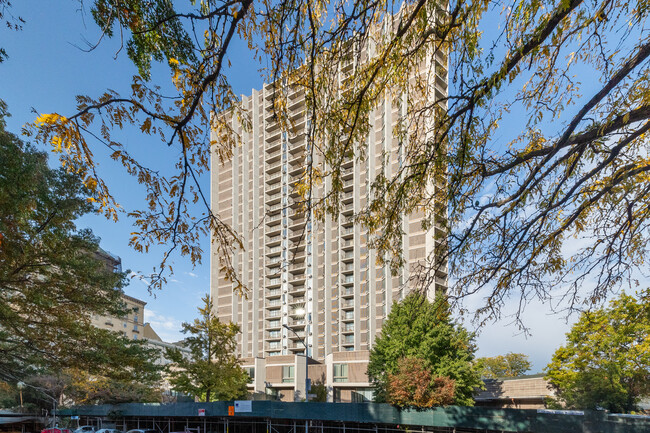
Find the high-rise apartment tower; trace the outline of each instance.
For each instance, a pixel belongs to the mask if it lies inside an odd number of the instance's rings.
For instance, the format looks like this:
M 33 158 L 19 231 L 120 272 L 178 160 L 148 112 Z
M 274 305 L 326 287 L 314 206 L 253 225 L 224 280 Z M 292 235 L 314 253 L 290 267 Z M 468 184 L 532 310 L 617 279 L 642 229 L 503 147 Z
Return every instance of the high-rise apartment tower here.
M 341 214 L 338 219 L 328 216 L 321 222 L 304 213 L 292 185 L 305 170 L 308 145 L 305 134 L 308 123 L 304 92 L 289 89 L 289 108 L 295 127 L 292 132 L 283 130 L 275 118 L 272 105 L 273 91 L 270 84 L 241 99 L 250 119 L 250 125 L 245 129 L 233 119 L 232 127 L 242 138 L 242 144 L 234 149 L 232 159 L 223 164 L 215 156 L 211 160 L 211 198 L 213 210 L 243 238 L 244 248 L 233 257 L 233 263 L 249 292 L 246 299 L 233 291 L 233 284 L 220 274 L 216 252 L 212 250 L 211 292 L 218 317 L 223 321 L 234 321 L 242 327 L 238 345 L 243 364 L 252 376 L 251 390 L 280 396 L 285 400 L 305 398 L 305 351 L 309 358 L 309 378 L 313 381 L 324 381 L 330 390 L 329 399 L 335 401 L 362 401 L 372 396 L 366 373 L 369 351 L 394 303 L 403 297 L 408 288 L 409 272 L 433 250 L 435 227 L 427 233 L 421 227 L 422 214 L 412 214 L 404 219 L 403 247 L 407 265 L 398 276 L 391 276 L 388 268 L 377 264 L 377 253 L 367 246 L 367 231 L 351 222 L 351 216 L 366 204 L 369 186 L 382 166 L 383 155 L 391 155 L 385 170 L 396 170 L 400 162 L 397 141 L 393 136 L 393 127 L 404 112 L 406 105 L 387 95 L 383 103 L 371 113 L 367 152 L 365 160 L 350 160 L 342 166 L 344 185 Z M 446 94 L 446 57 L 440 52 L 434 56 L 435 90 L 440 96 Z M 437 291 L 446 289 L 447 277 L 444 272 L 439 274 L 434 284 Z M 321 197 L 329 186 L 327 181 L 319 187 Z M 343 72 L 356 66 L 351 62 L 341 66 Z

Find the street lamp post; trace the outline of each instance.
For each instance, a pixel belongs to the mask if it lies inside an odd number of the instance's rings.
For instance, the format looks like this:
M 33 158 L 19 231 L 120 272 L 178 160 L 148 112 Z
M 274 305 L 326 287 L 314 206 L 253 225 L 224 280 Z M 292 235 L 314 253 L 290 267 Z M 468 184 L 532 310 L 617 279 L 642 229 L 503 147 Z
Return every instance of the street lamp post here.
M 56 420 L 56 406 L 57 402 L 55 398 L 51 396 L 42 388 L 31 385 L 24 382 L 18 382 L 17 386 L 20 391 L 21 401 L 21 409 L 22 407 L 22 389 L 26 386 L 27 386 L 41 392 L 42 394 L 52 400 L 53 406 L 53 427 L 57 427 Z
M 304 339 L 299 335 L 291 328 L 287 324 L 283 324 L 283 327 L 293 333 L 299 340 L 305 348 L 305 354 L 304 352 L 305 358 L 305 401 L 308 401 L 309 384 L 308 369 L 308 348 L 306 343 Z M 305 328 L 307 331 L 309 325 L 307 324 Z M 305 338 L 307 338 L 307 332 L 306 330 Z
M 23 411 L 23 398 L 22 391 L 25 385 L 25 383 L 23 382 L 18 382 L 17 385 L 18 390 L 19 390 L 20 400 L 21 414 Z

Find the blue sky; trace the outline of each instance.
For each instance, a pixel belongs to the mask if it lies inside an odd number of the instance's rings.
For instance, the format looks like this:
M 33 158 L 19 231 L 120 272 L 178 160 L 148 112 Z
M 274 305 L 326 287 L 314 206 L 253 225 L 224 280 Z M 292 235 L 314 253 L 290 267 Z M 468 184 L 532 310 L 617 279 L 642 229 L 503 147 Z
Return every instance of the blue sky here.
M 21 32 L 11 31 L 3 27 L 0 31 L 0 40 L 10 58 L 0 65 L 0 97 L 7 102 L 12 117 L 7 119 L 8 130 L 18 134 L 23 124 L 35 120 L 33 109 L 40 113 L 56 112 L 65 115 L 73 112 L 76 94 L 95 96 L 109 88 L 119 92 L 130 88 L 131 77 L 137 72 L 119 45 L 119 40 L 103 40 L 95 51 L 85 52 L 79 48 L 98 41 L 99 33 L 89 13 L 82 14 L 77 0 L 58 1 L 23 0 L 14 2 L 12 12 L 27 20 Z M 193 267 L 187 258 L 175 257 L 173 274 L 163 290 L 150 294 L 146 283 L 135 278 L 126 289 L 127 294 L 147 301 L 147 319 L 164 340 L 174 341 L 180 338 L 180 323 L 194 319 L 201 297 L 209 291 L 209 241 L 204 239 L 202 246 L 205 252 L 203 263 Z M 478 340 L 480 356 L 492 356 L 512 351 L 526 353 L 534 363 L 533 372 L 540 371 L 550 359 L 552 352 L 563 342 L 568 326 L 561 317 L 548 315 L 546 306 L 533 304 L 527 310 L 527 323 L 531 326 L 532 337 L 526 337 L 506 320 L 484 328 Z M 79 222 L 79 226 L 90 227 L 102 239 L 101 247 L 121 257 L 125 269 L 147 273 L 158 264 L 163 250 L 154 248 L 148 255 L 138 253 L 127 246 L 132 224 L 123 213 L 118 223 L 111 222 L 100 216 L 88 216 Z M 138 208 L 143 200 L 143 189 L 105 157 L 100 157 L 102 164 L 100 169 L 121 205 L 127 210 Z M 162 149 L 159 141 L 132 131 L 125 131 L 120 135 L 132 151 L 141 156 L 152 166 L 169 170 L 174 150 Z M 262 81 L 256 67 L 247 56 L 245 49 L 237 49 L 232 59 L 231 80 L 238 93 L 249 94 L 251 88 L 261 88 Z M 163 86 L 169 83 L 166 69 L 154 69 L 153 78 Z M 202 176 L 202 184 L 208 188 L 207 176 Z

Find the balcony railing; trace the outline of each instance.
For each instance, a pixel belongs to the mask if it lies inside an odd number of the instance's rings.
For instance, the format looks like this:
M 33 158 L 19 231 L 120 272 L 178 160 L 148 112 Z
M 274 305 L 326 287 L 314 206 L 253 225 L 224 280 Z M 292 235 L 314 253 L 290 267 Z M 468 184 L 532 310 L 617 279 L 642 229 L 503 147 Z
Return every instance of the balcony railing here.
M 297 304 L 301 304 L 305 303 L 305 297 L 295 297 L 290 300 L 290 304 L 292 305 Z
M 297 326 L 304 326 L 306 323 L 307 322 L 303 319 L 299 319 L 297 320 L 290 320 L 288 324 L 290 327 Z

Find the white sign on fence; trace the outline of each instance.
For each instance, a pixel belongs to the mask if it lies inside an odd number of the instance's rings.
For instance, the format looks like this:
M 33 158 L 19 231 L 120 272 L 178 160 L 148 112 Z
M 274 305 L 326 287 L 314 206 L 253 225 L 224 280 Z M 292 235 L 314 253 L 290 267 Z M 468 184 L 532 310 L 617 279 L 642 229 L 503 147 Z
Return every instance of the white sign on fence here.
M 236 401 L 234 402 L 235 408 L 235 412 L 252 412 L 252 401 L 248 400 L 243 400 L 245 401 Z

